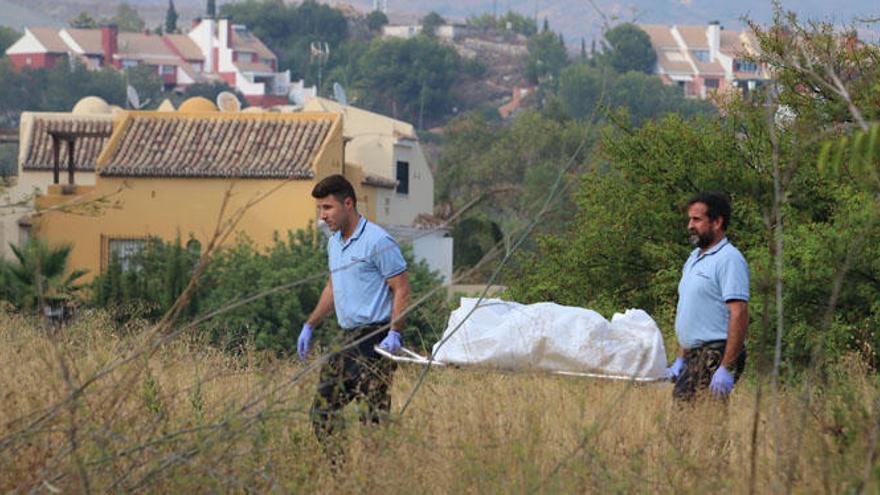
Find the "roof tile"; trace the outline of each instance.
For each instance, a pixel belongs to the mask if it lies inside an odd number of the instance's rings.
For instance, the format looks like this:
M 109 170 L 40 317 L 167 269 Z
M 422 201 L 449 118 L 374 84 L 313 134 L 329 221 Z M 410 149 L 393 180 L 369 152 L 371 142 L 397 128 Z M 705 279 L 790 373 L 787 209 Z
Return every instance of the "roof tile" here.
M 105 117 L 82 117 L 74 119 L 68 118 L 63 119 L 33 114 L 32 133 L 23 167 L 24 170 L 52 170 L 54 166 L 54 159 L 52 145 L 52 139 L 48 132 L 57 131 L 76 133 L 81 132 L 99 132 L 106 133 L 108 137 L 85 137 L 77 139 L 74 146 L 74 169 L 80 171 L 95 171 L 95 161 L 100 154 L 109 138 L 112 127 L 112 119 L 109 115 Z M 62 169 L 67 169 L 67 144 L 61 140 L 60 147 L 59 161 Z
M 182 34 L 165 34 L 165 39 L 173 45 L 186 60 L 199 61 L 204 61 L 204 56 L 199 48 L 193 40 L 188 35 Z
M 275 54 L 258 38 L 249 31 L 243 28 L 233 26 L 232 41 L 233 49 L 237 51 L 244 51 L 257 53 L 260 58 L 272 59 L 276 59 Z
M 67 32 L 74 41 L 83 49 L 86 54 L 103 54 L 102 39 L 102 34 L 100 29 L 88 29 L 66 28 Z
M 56 28 L 44 27 L 33 27 L 27 29 L 46 49 L 48 53 L 66 53 L 70 51 L 70 49 L 60 36 L 58 31 Z
M 278 178 L 311 178 L 312 164 L 333 123 L 333 118 L 306 119 L 295 115 L 276 116 L 237 114 L 232 118 L 222 114 L 182 115 L 160 114 L 156 112 L 133 112 L 118 130 L 120 143 L 100 168 L 101 176 Z

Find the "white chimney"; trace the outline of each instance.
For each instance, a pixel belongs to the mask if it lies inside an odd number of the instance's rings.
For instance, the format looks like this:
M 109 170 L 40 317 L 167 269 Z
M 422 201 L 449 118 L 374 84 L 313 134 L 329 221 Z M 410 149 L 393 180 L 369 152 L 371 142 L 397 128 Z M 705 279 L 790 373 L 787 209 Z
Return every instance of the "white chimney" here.
M 215 24 L 213 19 L 209 18 L 201 19 L 198 24 L 194 25 L 192 29 L 188 34 L 189 38 L 198 46 L 204 57 L 204 63 L 201 72 L 208 73 L 214 72 L 214 28 Z
M 202 21 L 202 29 L 201 36 L 202 40 L 200 44 L 205 55 L 204 72 L 209 73 L 215 72 L 214 45 L 215 21 L 211 18 L 207 18 Z
M 218 21 L 217 32 L 218 30 L 219 47 L 222 49 L 231 48 L 231 26 L 229 20 L 225 18 L 223 18 Z
M 710 60 L 714 61 L 718 60 L 718 56 L 720 49 L 720 35 L 721 27 L 719 21 L 714 21 L 709 23 L 707 30 L 707 37 L 709 46 Z

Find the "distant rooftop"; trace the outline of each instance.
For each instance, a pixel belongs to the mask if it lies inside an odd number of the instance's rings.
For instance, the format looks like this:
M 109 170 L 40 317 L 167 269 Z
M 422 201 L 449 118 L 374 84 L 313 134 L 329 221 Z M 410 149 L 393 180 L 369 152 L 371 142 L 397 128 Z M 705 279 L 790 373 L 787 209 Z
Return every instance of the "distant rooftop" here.
M 162 112 L 131 112 L 115 132 L 107 149 L 99 159 L 101 176 L 288 178 L 311 178 L 313 162 L 325 141 L 334 121 L 332 117 L 318 118 L 295 114 L 204 113 L 187 115 Z

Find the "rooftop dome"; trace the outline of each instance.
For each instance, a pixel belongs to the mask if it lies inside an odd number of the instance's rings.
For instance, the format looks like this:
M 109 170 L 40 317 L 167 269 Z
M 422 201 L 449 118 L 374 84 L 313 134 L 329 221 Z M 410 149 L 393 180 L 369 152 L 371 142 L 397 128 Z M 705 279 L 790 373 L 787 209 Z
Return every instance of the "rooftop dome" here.
M 162 112 L 174 112 L 175 108 L 172 102 L 168 99 L 164 99 L 159 106 L 158 105 L 157 111 Z
M 111 114 L 111 108 L 105 100 L 99 97 L 93 96 L 87 96 L 78 101 L 72 109 L 72 113 L 80 115 L 89 114 Z
M 184 101 L 179 107 L 178 111 L 183 113 L 198 112 L 217 112 L 218 110 L 215 104 L 209 100 L 203 97 L 193 97 Z

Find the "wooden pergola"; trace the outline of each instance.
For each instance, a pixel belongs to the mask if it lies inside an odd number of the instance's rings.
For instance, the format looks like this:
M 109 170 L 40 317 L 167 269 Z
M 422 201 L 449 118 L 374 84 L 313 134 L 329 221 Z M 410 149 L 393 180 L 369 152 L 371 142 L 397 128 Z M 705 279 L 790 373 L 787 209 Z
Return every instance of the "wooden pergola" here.
M 52 137 L 53 160 L 53 184 L 60 184 L 60 145 L 61 141 L 67 142 L 68 160 L 68 184 L 72 185 L 75 184 L 74 176 L 75 174 L 75 143 L 77 139 L 93 137 L 104 138 L 111 136 L 111 131 L 82 131 L 78 132 L 64 131 L 53 131 L 51 130 L 47 133 Z

